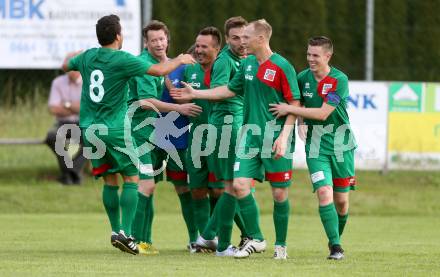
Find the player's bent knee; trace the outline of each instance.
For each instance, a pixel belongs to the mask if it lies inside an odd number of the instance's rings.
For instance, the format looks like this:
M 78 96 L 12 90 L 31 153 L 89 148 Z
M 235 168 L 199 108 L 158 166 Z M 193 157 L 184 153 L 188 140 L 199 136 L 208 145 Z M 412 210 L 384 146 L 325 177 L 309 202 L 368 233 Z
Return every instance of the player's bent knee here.
M 331 186 L 327 185 L 326 185 L 317 189 L 317 195 L 319 202 L 320 206 L 328 205 L 329 204 L 333 202 L 333 191 Z
M 138 191 L 143 194 L 146 195 L 150 195 L 154 193 L 155 187 L 155 183 L 153 179 L 149 179 L 147 180 L 140 180 L 138 184 Z
M 116 186 L 118 185 L 118 179 L 116 174 L 110 174 L 103 176 L 104 181 L 107 185 Z
M 234 195 L 239 199 L 243 198 L 250 194 L 251 193 L 250 189 L 241 188 L 239 189 L 234 189 Z
M 349 194 L 348 192 L 346 193 L 335 192 L 334 195 L 334 200 L 336 208 L 339 214 L 345 214 L 348 212 L 349 204 Z
M 139 181 L 139 176 L 137 175 L 133 175 L 135 176 L 123 176 L 123 179 L 125 183 L 138 183 Z
M 272 188 L 272 193 L 274 201 L 279 202 L 283 202 L 287 200 L 288 196 L 288 189 L 286 188 Z
M 349 204 L 348 199 L 341 199 L 335 198 L 334 200 L 335 204 L 338 214 L 344 215 L 345 214 L 348 212 Z
M 225 186 L 225 187 L 224 191 L 232 195 L 235 195 L 234 189 L 232 183 L 231 185 Z
M 251 193 L 250 188 L 251 180 L 249 180 L 246 178 L 238 178 L 234 180 L 233 185 L 233 189 L 235 194 L 238 198 L 242 198 L 246 196 Z

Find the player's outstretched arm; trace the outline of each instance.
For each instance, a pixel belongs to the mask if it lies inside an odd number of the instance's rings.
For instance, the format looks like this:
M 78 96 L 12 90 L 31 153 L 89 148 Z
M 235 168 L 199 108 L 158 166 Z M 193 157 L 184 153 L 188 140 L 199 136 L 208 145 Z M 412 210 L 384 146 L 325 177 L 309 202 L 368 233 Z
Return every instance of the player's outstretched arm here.
M 285 116 L 288 114 L 293 114 L 309 119 L 317 120 L 321 121 L 325 121 L 334 110 L 336 108 L 324 102 L 320 108 L 313 108 L 297 107 L 290 105 L 282 103 L 278 104 L 269 104 L 270 106 L 269 110 L 272 114 L 278 118 Z
M 229 90 L 227 86 L 222 86 L 211 89 L 201 90 L 196 90 L 192 88 L 188 83 L 182 82 L 184 86 L 183 88 L 175 88 L 170 91 L 170 94 L 172 98 L 178 101 L 180 100 L 185 101 L 190 101 L 194 99 L 203 99 L 216 101 L 217 100 L 221 100 L 234 97 L 235 93 Z
M 172 89 L 176 88 L 175 87 L 171 81 L 168 77 L 168 75 L 165 79 L 165 85 L 168 90 L 169 93 Z M 188 103 L 189 101 L 182 100 L 178 100 L 174 99 L 174 103 L 175 101 L 176 103 L 181 104 Z
M 68 64 L 70 60 L 71 59 L 76 56 L 80 54 L 81 52 L 82 54 L 82 50 L 79 50 L 79 51 L 68 53 L 65 58 L 62 65 L 62 70 L 65 72 L 70 71 L 69 67 L 68 69 Z
M 168 112 L 175 111 L 182 115 L 188 116 L 191 117 L 195 117 L 197 116 L 203 111 L 201 107 L 193 103 L 178 104 L 172 103 L 164 102 L 160 100 L 152 98 L 148 98 L 150 99 L 144 99 L 140 100 L 141 107 L 144 109 L 151 109 L 155 108 L 161 112 Z
M 150 75 L 159 76 L 163 76 L 168 74 L 174 70 L 179 66 L 182 64 L 195 64 L 196 62 L 192 56 L 188 54 L 180 54 L 179 56 L 174 59 L 161 63 L 152 65 L 147 71 L 146 73 Z

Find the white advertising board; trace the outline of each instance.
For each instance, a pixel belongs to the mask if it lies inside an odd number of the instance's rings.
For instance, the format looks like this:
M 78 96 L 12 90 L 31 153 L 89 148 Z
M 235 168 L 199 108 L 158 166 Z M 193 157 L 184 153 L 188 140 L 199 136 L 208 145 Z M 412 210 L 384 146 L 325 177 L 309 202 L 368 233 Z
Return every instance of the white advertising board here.
M 60 67 L 67 52 L 99 46 L 96 36 L 95 26 L 98 19 L 103 16 L 116 13 L 121 19 L 122 31 L 124 39 L 123 50 L 136 55 L 140 52 L 141 42 L 141 17 L 140 0 L 42 0 L 0 0 L 0 68 L 17 68 L 54 69 Z
M 350 95 L 348 103 L 348 111 L 350 119 L 351 127 L 354 133 L 358 146 L 356 150 L 355 163 L 357 169 L 382 169 L 386 161 L 387 133 L 388 94 L 388 87 L 386 82 L 372 82 L 350 81 L 349 84 Z M 296 148 L 294 156 L 294 163 L 295 167 L 304 168 L 306 167 L 304 146 L 304 142 L 297 136 L 296 141 Z

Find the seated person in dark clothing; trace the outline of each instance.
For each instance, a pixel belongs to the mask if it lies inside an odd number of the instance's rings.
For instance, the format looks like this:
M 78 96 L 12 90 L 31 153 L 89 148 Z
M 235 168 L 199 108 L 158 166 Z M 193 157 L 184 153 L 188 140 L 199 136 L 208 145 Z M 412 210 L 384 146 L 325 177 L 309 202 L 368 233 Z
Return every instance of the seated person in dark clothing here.
M 58 129 L 65 124 L 74 124 L 78 125 L 79 121 L 79 111 L 82 86 L 82 81 L 80 73 L 76 71 L 72 71 L 54 79 L 52 83 L 48 104 L 50 113 L 54 115 L 56 119 L 54 126 L 48 132 L 46 140 L 46 144 L 50 147 L 57 157 L 58 163 L 61 171 L 61 175 L 57 180 L 66 185 L 76 184 L 80 184 L 81 180 L 81 172 L 87 160 L 82 155 L 82 141 L 69 141 L 70 143 L 75 143 L 79 144 L 79 150 L 72 156 L 73 168 L 68 168 L 64 160 L 64 157 L 57 154 L 55 150 L 56 140 L 62 140 L 65 148 L 67 147 L 67 139 L 71 139 L 71 133 L 69 130 L 66 136 L 61 137 L 57 137 Z

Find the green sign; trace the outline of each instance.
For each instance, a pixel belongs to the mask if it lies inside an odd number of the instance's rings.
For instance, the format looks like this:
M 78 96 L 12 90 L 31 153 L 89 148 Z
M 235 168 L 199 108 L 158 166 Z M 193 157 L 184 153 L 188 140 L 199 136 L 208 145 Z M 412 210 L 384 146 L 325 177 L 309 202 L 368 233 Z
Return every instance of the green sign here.
M 438 83 L 429 83 L 426 85 L 425 110 L 427 112 L 440 112 L 440 84 Z
M 389 97 L 389 110 L 399 112 L 422 112 L 422 99 L 423 83 L 391 83 L 389 89 L 390 90 Z

